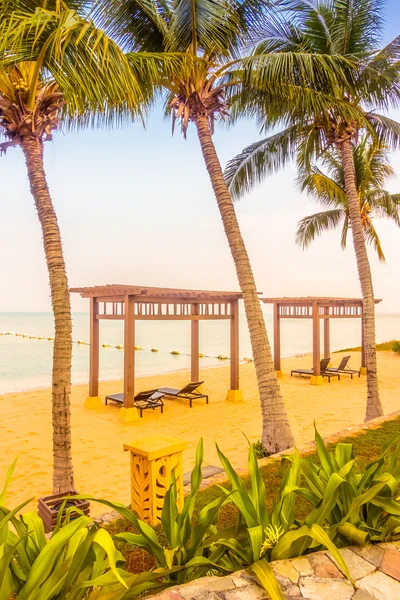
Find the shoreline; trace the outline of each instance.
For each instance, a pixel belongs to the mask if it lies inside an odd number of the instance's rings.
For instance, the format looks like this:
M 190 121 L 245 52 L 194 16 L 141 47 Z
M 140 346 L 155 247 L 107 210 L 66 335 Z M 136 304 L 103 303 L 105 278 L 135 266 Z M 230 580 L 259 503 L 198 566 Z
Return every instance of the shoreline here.
M 21 388 L 4 392 L 0 392 L 0 401 L 3 396 L 11 394 L 20 394 L 24 393 L 46 391 L 51 390 L 51 386 L 42 386 L 34 387 Z M 190 372 L 190 367 L 178 369 L 171 369 L 163 371 L 153 371 L 140 374 L 136 379 L 151 377 L 161 375 L 167 375 L 185 372 Z M 229 365 L 231 359 L 221 360 L 218 364 L 212 365 L 208 365 L 202 368 L 200 364 L 200 370 L 217 369 Z M 290 359 L 303 358 L 312 355 L 311 351 L 306 353 L 298 353 L 290 355 L 281 356 L 281 360 Z M 99 379 L 99 384 L 104 383 L 115 382 L 117 383 L 123 381 L 122 376 L 118 378 L 112 376 Z M 85 385 L 89 385 L 88 379 L 81 381 L 72 381 L 70 388 Z M 248 361 L 241 359 L 238 365 L 253 364 L 253 361 Z M 339 351 L 331 351 L 335 353 Z

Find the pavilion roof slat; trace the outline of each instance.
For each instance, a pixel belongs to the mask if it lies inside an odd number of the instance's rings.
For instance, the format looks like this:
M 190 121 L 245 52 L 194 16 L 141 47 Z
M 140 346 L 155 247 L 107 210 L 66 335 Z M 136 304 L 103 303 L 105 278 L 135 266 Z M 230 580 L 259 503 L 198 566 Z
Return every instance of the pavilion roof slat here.
M 282 306 L 312 306 L 314 303 L 322 306 L 362 306 L 363 302 L 360 298 L 327 297 L 272 297 L 270 298 L 261 298 L 261 301 L 267 304 L 279 304 Z M 378 304 L 382 299 L 375 299 L 375 303 Z
M 87 287 L 71 288 L 70 292 L 75 293 L 79 293 L 82 297 L 87 298 L 95 297 L 100 298 L 105 302 L 107 298 L 111 302 L 116 296 L 121 297 L 126 295 L 135 296 L 138 300 L 143 299 L 143 301 L 177 301 L 181 300 L 206 301 L 212 301 L 219 302 L 242 299 L 242 294 L 239 292 L 197 290 L 140 286 L 135 286 L 116 284 Z

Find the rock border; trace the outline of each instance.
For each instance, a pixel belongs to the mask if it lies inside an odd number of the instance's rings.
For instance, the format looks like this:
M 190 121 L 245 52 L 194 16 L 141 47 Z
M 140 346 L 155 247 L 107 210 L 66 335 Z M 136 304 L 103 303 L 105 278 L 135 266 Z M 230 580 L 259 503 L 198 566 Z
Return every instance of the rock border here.
M 340 550 L 350 572 L 354 585 L 346 578 L 329 552 L 323 551 L 288 560 L 283 560 L 270 563 L 286 600 L 395 600 L 400 598 L 400 541 L 362 547 L 351 547 Z M 148 596 L 154 600 L 267 600 L 269 597 L 251 570 L 243 570 L 228 576 L 220 577 L 205 577 L 183 585 L 170 588 L 154 596 Z

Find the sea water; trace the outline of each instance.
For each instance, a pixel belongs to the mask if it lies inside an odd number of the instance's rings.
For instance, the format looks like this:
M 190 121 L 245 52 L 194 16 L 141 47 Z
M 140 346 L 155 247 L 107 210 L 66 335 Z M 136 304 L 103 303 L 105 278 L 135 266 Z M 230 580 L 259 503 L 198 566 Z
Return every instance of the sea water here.
M 0 394 L 50 386 L 53 343 L 45 338 L 54 336 L 53 318 L 51 313 L 0 313 L 0 332 L 11 332 L 44 337 L 43 340 L 24 338 L 13 335 L 0 335 Z M 137 321 L 136 326 L 136 344 L 143 348 L 136 352 L 136 375 L 141 376 L 190 368 L 190 321 Z M 229 356 L 229 322 L 224 320 L 200 321 L 200 351 L 205 356 L 199 360 L 201 367 L 210 367 L 225 364 L 216 358 L 220 355 Z M 281 319 L 281 352 L 283 357 L 312 352 L 312 320 L 299 320 Z M 331 350 L 361 345 L 361 321 L 357 319 L 331 319 Z M 123 375 L 123 351 L 112 347 L 100 347 L 100 379 L 120 379 Z M 87 382 L 89 369 L 89 345 L 73 344 L 72 380 L 74 384 Z M 376 314 L 377 342 L 400 338 L 400 314 Z M 123 345 L 123 321 L 103 320 L 100 324 L 100 344 Z M 76 312 L 73 316 L 73 340 L 89 342 L 89 314 Z M 240 314 L 240 358 L 251 357 L 252 353 L 245 315 Z M 264 313 L 271 346 L 273 341 L 272 314 Z M 178 356 L 170 353 L 175 350 L 179 351 Z M 151 348 L 157 348 L 159 352 L 151 352 Z

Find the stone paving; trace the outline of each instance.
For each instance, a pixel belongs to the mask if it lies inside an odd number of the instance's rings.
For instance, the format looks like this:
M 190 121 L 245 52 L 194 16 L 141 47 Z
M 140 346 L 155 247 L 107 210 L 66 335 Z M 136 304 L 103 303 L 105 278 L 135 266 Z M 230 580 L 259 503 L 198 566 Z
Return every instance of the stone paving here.
M 276 561 L 271 564 L 286 600 L 400 600 L 400 541 L 373 546 L 353 547 L 340 550 L 355 583 L 354 587 L 346 578 L 328 551 L 320 552 L 289 560 Z M 269 597 L 251 571 L 241 571 L 232 575 L 223 577 L 206 577 L 185 585 L 171 588 L 151 598 L 155 600 L 267 600 Z

